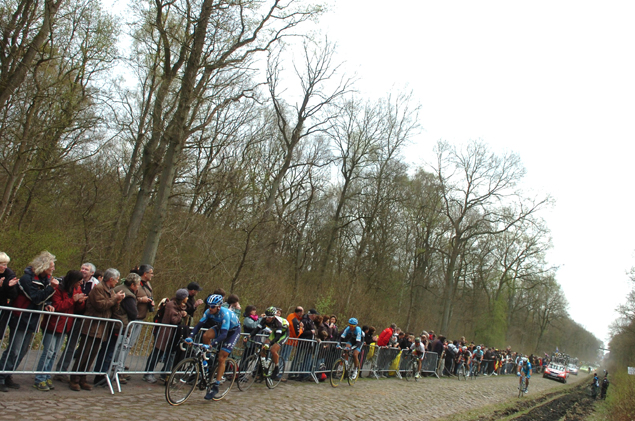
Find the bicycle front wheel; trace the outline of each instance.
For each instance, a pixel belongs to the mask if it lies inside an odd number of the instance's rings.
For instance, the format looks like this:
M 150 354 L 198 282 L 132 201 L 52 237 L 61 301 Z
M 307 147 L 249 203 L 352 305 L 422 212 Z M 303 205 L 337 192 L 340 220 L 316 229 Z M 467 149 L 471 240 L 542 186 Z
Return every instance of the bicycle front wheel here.
M 412 364 L 412 370 L 411 368 L 412 375 L 415 381 L 415 382 L 419 380 L 420 374 L 418 370 L 418 361 L 414 361 L 410 364 Z
M 333 387 L 338 387 L 342 381 L 344 377 L 346 371 L 345 366 L 345 360 L 340 358 L 334 364 L 332 368 L 330 378 L 330 382 Z
M 195 358 L 187 358 L 178 363 L 171 373 L 166 381 L 165 396 L 167 401 L 170 405 L 177 406 L 185 402 L 193 392 L 198 382 L 200 372 L 198 362 Z
M 458 368 L 457 373 L 457 377 L 459 381 L 463 380 L 467 380 L 466 374 L 466 370 L 464 365 L 462 365 Z
M 414 376 L 414 371 L 412 366 L 409 362 L 406 367 L 403 378 L 407 381 L 412 380 Z
M 278 369 L 278 374 L 274 377 L 275 376 L 266 377 L 266 386 L 270 389 L 272 389 L 276 387 L 280 382 L 284 373 L 284 369 L 285 365 L 284 361 L 281 356 L 280 358 L 279 356 Z
M 518 393 L 518 397 L 520 398 L 522 397 L 524 393 L 524 389 L 525 385 L 524 378 L 522 375 L 519 380 L 519 385 L 518 389 L 519 389 Z
M 260 360 L 258 355 L 254 354 L 245 360 L 240 368 L 240 372 L 238 376 L 237 382 L 239 390 L 244 391 L 248 390 L 252 386 L 259 374 L 260 368 Z
M 237 376 L 237 365 L 236 361 L 228 357 L 225 361 L 225 370 L 223 375 L 220 380 L 219 389 L 218 393 L 214 396 L 213 400 L 216 401 L 221 400 L 230 390 L 233 385 L 235 380 Z M 210 382 L 209 381 L 207 392 L 209 392 L 214 382 L 217 377 L 219 366 L 217 365 L 215 369 Z

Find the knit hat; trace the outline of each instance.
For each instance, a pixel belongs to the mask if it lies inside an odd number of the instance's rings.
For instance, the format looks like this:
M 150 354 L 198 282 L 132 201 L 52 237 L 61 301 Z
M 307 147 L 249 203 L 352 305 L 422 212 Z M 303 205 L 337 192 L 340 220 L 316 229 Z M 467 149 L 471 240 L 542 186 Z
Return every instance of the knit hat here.
M 182 288 L 176 291 L 176 299 L 178 300 L 182 300 L 188 297 L 189 293 L 187 289 Z

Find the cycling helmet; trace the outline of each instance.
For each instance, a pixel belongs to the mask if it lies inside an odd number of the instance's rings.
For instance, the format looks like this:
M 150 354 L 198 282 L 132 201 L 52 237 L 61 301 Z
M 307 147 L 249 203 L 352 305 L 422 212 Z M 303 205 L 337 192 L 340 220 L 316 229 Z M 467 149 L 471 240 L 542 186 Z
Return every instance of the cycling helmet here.
M 414 341 L 417 343 L 420 343 L 421 341 L 420 337 L 415 337 Z
M 358 320 L 355 318 L 350 318 L 348 322 L 348 324 L 352 325 L 356 325 L 358 324 Z
M 223 302 L 223 298 L 221 295 L 217 294 L 211 294 L 207 299 L 207 304 L 209 307 L 213 307 L 220 306 Z
M 275 316 L 277 312 L 277 308 L 273 306 L 269 307 L 265 310 L 265 316 L 270 317 L 271 317 Z
M 477 350 L 481 350 L 481 347 L 479 346 L 477 346 Z

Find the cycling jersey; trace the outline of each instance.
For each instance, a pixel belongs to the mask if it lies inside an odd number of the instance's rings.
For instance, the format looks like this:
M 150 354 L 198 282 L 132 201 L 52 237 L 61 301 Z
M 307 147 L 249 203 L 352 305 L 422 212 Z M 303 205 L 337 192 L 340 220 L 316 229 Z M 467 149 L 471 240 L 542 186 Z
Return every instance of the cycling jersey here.
M 250 335 L 252 338 L 266 328 L 268 328 L 272 331 L 269 338 L 271 344 L 279 343 L 280 345 L 284 344 L 289 336 L 289 324 L 288 320 L 282 318 L 275 315 L 270 322 L 267 322 L 267 317 L 261 319 L 258 325 L 252 331 Z
M 420 358 L 421 358 L 424 356 L 425 352 L 425 348 L 422 342 L 417 347 L 416 343 L 413 343 L 410 348 L 410 350 Z
M 483 357 L 483 351 L 481 350 L 475 350 L 472 356 L 473 356 L 473 358 L 480 361 Z
M 230 354 L 240 335 L 240 323 L 235 313 L 227 308 L 220 307 L 218 312 L 216 314 L 212 314 L 208 308 L 205 312 L 202 317 L 192 331 L 191 336 L 195 336 L 203 326 L 211 328 L 216 332 L 215 336 L 214 343 L 223 343 L 222 349 Z
M 361 348 L 363 344 L 364 334 L 359 326 L 356 326 L 352 331 L 349 326 L 347 326 L 342 333 L 340 337 L 340 345 L 344 340 L 348 344 L 350 344 L 352 348 L 356 348 L 361 351 Z
M 532 367 L 531 363 L 527 362 L 521 366 L 521 370 L 525 373 L 526 376 L 529 376 L 530 372 L 530 371 L 532 368 Z

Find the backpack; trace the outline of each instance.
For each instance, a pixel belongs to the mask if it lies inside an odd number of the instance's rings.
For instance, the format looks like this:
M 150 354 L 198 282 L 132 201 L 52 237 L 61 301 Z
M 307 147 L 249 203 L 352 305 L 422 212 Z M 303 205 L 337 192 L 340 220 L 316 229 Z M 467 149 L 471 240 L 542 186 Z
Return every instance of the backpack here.
M 166 306 L 169 300 L 168 298 L 163 298 L 160 302 L 156 311 L 153 318 L 153 323 L 161 323 L 164 316 Z M 155 336 L 158 329 L 158 326 L 154 326 L 153 331 L 153 333 Z

